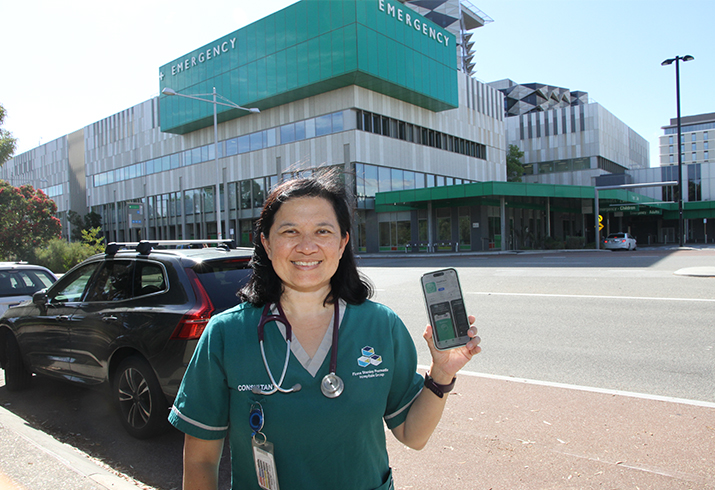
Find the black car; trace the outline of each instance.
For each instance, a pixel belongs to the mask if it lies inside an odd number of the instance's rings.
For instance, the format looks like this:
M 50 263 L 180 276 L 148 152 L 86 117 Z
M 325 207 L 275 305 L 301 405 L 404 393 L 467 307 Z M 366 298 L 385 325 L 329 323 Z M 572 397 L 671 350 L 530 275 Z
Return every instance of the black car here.
M 181 241 L 140 242 L 136 244 L 108 244 L 106 253 L 91 257 L 71 270 L 49 288 L 35 293 L 31 301 L 8 309 L 0 319 L 0 360 L 4 371 L 7 390 L 16 391 L 29 387 L 33 374 L 46 375 L 85 385 L 109 385 L 125 428 L 133 437 L 142 438 L 153 436 L 168 428 L 167 415 L 195 346 L 210 317 L 239 303 L 236 293 L 250 275 L 249 262 L 253 251 L 249 248 L 236 249 L 223 242 L 207 240 L 200 243 Z M 204 248 L 209 243 L 216 246 Z

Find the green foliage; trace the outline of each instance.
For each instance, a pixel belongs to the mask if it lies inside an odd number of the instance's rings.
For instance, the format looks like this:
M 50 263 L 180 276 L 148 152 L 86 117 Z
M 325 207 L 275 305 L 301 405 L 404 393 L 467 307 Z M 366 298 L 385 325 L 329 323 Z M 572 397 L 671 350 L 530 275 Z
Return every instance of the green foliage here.
M 585 247 L 585 238 L 578 236 L 567 236 L 565 243 L 565 248 L 570 250 L 577 249 L 581 249 Z
M 82 242 L 73 242 L 69 243 L 65 240 L 60 238 L 55 238 L 51 240 L 44 246 L 36 249 L 34 263 L 44 266 L 56 273 L 64 273 L 84 260 L 96 254 L 104 252 L 104 237 L 98 237 L 100 231 L 99 227 L 88 230 L 83 230 L 83 238 Z
M 507 163 L 507 182 L 521 182 L 521 177 L 525 171 L 521 160 L 524 156 L 524 152 L 520 150 L 518 146 L 514 145 L 509 145 L 509 150 L 506 157 Z
M 83 217 L 77 212 L 70 210 L 68 213 L 68 219 L 70 223 L 70 232 L 72 241 L 79 241 L 83 240 L 83 232 L 95 228 L 101 228 L 102 219 L 100 214 L 93 212 L 89 212 Z
M 48 244 L 43 247 L 38 248 L 35 252 L 35 258 L 34 263 L 46 267 L 56 273 L 62 273 L 66 272 L 75 265 L 79 263 L 93 254 L 86 244 L 78 242 L 69 243 L 65 240 L 60 238 L 53 238 Z
M 98 225 L 97 227 L 93 227 L 88 230 L 82 230 L 82 242 L 95 254 L 99 253 L 103 253 L 105 249 L 104 238 L 100 236 L 101 232 L 101 228 Z
M 12 133 L 2 128 L 3 123 L 6 115 L 6 110 L 0 103 L 0 167 L 8 160 L 12 157 L 16 149 L 17 144 L 17 140 L 13 138 Z
M 45 244 L 53 238 L 61 236 L 61 225 L 59 219 L 54 216 L 57 211 L 56 204 L 45 195 L 43 191 L 28 185 L 15 187 L 4 181 L 0 181 L 0 245 L 0 259 L 9 260 L 31 260 L 34 255 L 34 249 Z
M 545 238 L 544 243 L 544 249 L 549 250 L 551 250 L 564 249 L 565 245 L 563 241 L 555 239 L 554 238 L 549 236 Z

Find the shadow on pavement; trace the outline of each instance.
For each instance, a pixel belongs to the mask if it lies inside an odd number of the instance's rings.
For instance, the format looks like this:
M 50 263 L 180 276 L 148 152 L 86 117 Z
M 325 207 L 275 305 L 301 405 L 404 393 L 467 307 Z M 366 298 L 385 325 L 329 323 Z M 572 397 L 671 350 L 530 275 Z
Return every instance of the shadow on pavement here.
M 21 392 L 8 392 L 4 385 L 4 377 L 0 386 L 0 405 L 27 421 L 32 426 L 49 434 L 61 442 L 69 444 L 110 467 L 131 477 L 155 489 L 168 490 L 181 488 L 182 468 L 183 434 L 173 429 L 163 435 L 147 440 L 136 440 L 125 432 L 106 392 L 102 389 L 88 389 L 40 376 L 34 376 L 31 388 Z M 221 469 L 221 481 L 230 487 L 230 467 L 224 460 Z M 223 454 L 225 461 L 230 451 L 226 449 Z

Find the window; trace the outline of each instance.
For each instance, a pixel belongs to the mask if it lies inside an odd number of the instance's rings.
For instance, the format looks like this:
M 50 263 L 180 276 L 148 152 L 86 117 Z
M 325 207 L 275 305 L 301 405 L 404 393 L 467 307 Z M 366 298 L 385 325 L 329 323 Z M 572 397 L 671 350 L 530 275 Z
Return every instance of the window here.
M 154 293 L 162 291 L 166 288 L 166 282 L 164 278 L 163 270 L 161 266 L 157 264 L 142 262 L 137 262 L 136 265 L 137 270 L 136 275 L 138 279 L 137 290 L 134 296 L 140 296 Z
M 265 199 L 265 187 L 263 179 L 259 178 L 253 180 L 253 208 L 261 208 Z
M 300 141 L 305 139 L 306 138 L 306 134 L 305 121 L 299 121 L 294 124 L 295 128 L 295 141 Z
M 696 151 L 697 149 L 697 143 L 692 143 L 691 146 L 691 151 Z
M 50 303 L 76 302 L 81 301 L 86 287 L 92 275 L 101 263 L 95 262 L 81 267 L 75 271 L 71 276 L 67 275 L 63 276 L 61 280 L 57 283 L 57 287 L 52 289 L 50 293 Z
M 325 115 L 319 117 L 315 119 L 315 130 L 316 136 L 320 136 L 328 134 L 331 132 L 331 115 Z
M 671 153 L 672 155 L 673 151 L 673 145 L 670 145 L 669 148 L 669 153 Z
M 693 133 L 691 136 L 691 141 L 694 141 L 692 142 L 696 141 L 696 137 L 697 137 L 696 133 Z
M 237 137 L 232 139 L 226 141 L 226 153 L 225 151 L 226 156 L 236 155 L 238 152 L 238 141 Z
M 281 144 L 289 143 L 295 141 L 295 128 L 294 124 L 283 125 L 280 129 L 281 139 Z
M 258 133 L 253 133 L 249 135 L 250 146 L 250 150 L 253 151 L 261 149 L 264 147 L 263 142 L 263 132 L 256 132 Z
M 245 181 L 241 181 L 240 186 L 240 209 L 251 209 L 252 200 L 251 193 L 252 181 L 247 180 Z
M 674 137 L 672 136 L 673 135 L 669 136 L 669 144 L 672 145 L 674 141 Z
M 344 130 L 343 118 L 343 114 L 342 112 L 332 113 L 332 132 L 339 132 Z
M 250 140 L 248 135 L 245 135 L 238 138 L 237 137 L 238 153 L 240 154 L 245 153 L 250 151 Z

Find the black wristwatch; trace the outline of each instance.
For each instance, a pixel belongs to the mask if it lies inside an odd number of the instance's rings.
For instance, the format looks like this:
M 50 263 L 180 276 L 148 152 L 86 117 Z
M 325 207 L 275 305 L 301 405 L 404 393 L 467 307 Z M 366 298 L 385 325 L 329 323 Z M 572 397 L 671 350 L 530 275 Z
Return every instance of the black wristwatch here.
M 456 377 L 453 378 L 450 384 L 445 385 L 437 384 L 434 380 L 429 374 L 425 374 L 424 386 L 428 388 L 436 395 L 441 398 L 443 398 L 445 394 L 450 392 L 454 387 L 456 381 Z

